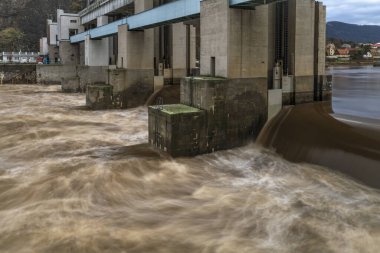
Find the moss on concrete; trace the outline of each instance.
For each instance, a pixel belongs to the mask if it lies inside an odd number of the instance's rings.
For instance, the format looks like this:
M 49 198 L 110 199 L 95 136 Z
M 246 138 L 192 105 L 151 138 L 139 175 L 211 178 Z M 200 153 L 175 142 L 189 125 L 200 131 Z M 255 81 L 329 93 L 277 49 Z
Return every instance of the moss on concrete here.
M 227 80 L 226 78 L 217 76 L 213 77 L 215 76 L 199 76 L 195 77 L 188 77 L 189 79 L 200 80 L 216 81 Z
M 154 106 L 152 106 L 152 108 L 157 109 L 161 109 L 162 112 L 172 115 L 178 114 L 191 113 L 196 113 L 202 111 L 196 108 L 181 104 L 174 104 L 172 105 Z

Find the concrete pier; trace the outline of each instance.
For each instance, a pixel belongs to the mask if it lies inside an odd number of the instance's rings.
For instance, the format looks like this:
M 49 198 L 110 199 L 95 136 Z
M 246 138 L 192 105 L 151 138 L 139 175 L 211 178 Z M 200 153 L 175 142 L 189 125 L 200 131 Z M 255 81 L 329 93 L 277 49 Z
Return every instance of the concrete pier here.
M 205 77 L 190 78 L 182 79 L 181 88 L 181 104 L 187 109 L 182 114 L 187 114 L 189 110 L 197 111 L 197 115 L 202 113 L 202 120 L 189 120 L 184 122 L 188 130 L 192 130 L 192 135 L 197 136 L 197 145 L 184 140 L 189 137 L 185 132 L 173 139 L 163 133 L 171 130 L 169 129 L 177 128 L 177 121 L 165 121 L 165 126 L 158 127 L 154 120 L 159 120 L 158 115 L 164 115 L 159 106 L 152 106 L 149 110 L 150 121 L 149 130 L 149 140 L 155 146 L 168 151 L 172 156 L 183 155 L 193 155 L 195 151 L 199 154 L 211 152 L 240 146 L 252 140 L 259 132 L 266 121 L 267 115 L 267 91 L 265 79 L 262 83 L 257 82 L 254 86 L 251 79 L 232 79 Z M 179 154 L 174 148 L 179 142 L 181 145 Z M 181 119 L 182 115 L 181 110 L 178 110 L 175 115 Z M 192 151 L 186 154 L 185 149 Z M 186 143 L 191 146 L 185 148 Z M 180 104 L 176 106 L 180 109 Z M 157 135 L 161 136 L 158 140 Z
M 165 127 L 157 127 L 156 121 L 162 113 L 158 107 L 150 107 L 150 118 L 149 140 L 155 146 L 168 152 L 173 156 L 182 155 L 194 155 L 195 151 L 201 154 L 240 146 L 255 139 L 266 121 L 276 115 L 285 104 L 313 102 L 324 98 L 315 94 L 320 91 L 324 81 L 324 60 L 322 56 L 325 18 L 325 9 L 322 5 L 311 0 L 302 1 L 290 0 L 287 4 L 264 5 L 251 9 L 230 8 L 228 1 L 207 0 L 201 2 L 200 21 L 200 36 L 201 44 L 200 53 L 201 65 L 200 72 L 203 77 L 189 78 L 183 79 L 181 85 L 181 104 L 200 110 L 205 114 L 202 126 L 197 120 L 188 121 L 187 126 L 197 138 L 196 144 L 185 140 L 186 136 L 177 136 L 175 141 L 163 133 L 178 127 L 174 121 L 165 121 Z M 276 24 L 283 22 L 287 22 L 285 31 L 276 34 Z M 275 15 L 278 8 L 287 16 L 281 19 Z M 276 55 L 275 46 L 280 47 L 283 53 L 285 49 L 287 54 Z M 286 44 L 275 41 L 283 41 L 287 38 Z M 176 112 L 177 117 L 181 117 L 181 112 Z M 173 147 L 178 146 L 179 154 Z
M 143 105 L 145 102 L 154 91 L 154 29 L 149 29 L 141 31 L 129 31 L 128 25 L 122 25 L 118 27 L 118 52 L 117 69 L 110 69 L 110 83 L 114 88 L 113 92 L 116 106 L 120 108 L 129 108 Z M 153 0 L 145 0 L 135 2 L 135 14 L 145 11 L 145 10 L 153 8 Z
M 86 106 L 93 110 L 99 110 L 112 109 L 113 107 L 113 102 L 112 104 L 113 98 L 112 99 L 113 94 L 112 87 L 111 85 L 103 84 L 99 83 L 99 84 L 88 85 L 87 87 L 86 96 Z
M 177 104 L 173 105 L 155 106 L 149 107 L 149 140 L 151 144 L 160 149 L 170 153 L 173 156 L 182 156 L 197 155 L 203 153 L 207 150 L 207 144 L 205 124 L 206 124 L 206 112 L 202 110 L 181 104 Z

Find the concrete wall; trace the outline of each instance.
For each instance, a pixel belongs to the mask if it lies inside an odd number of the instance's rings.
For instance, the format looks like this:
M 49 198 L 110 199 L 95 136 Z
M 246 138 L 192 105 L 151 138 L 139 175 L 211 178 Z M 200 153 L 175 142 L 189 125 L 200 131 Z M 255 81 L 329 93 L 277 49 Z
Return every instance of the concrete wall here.
M 190 26 L 190 50 L 190 69 L 196 68 L 197 52 L 197 28 L 191 25 Z
M 57 63 L 59 60 L 59 47 L 53 45 L 49 45 L 49 52 L 48 56 L 49 56 L 50 63 Z
M 116 108 L 130 108 L 139 106 L 144 105 L 153 92 L 154 90 L 154 69 L 114 69 L 109 71 L 109 82 L 113 87 L 114 103 Z
M 36 65 L 20 64 L 19 65 L 13 64 L 0 64 L 0 73 L 4 74 L 3 84 L 35 84 L 36 82 Z
M 275 59 L 275 39 L 276 27 L 275 29 L 276 23 L 275 19 L 276 13 L 276 4 L 269 4 L 267 8 L 268 8 L 268 57 L 267 62 L 268 60 L 268 88 L 273 88 L 273 70 L 276 64 Z
M 73 78 L 77 76 L 76 66 L 74 65 L 36 65 L 37 81 L 38 84 L 61 84 L 62 78 L 68 79 Z
M 229 5 L 228 1 L 213 0 L 201 1 L 200 25 L 201 27 L 200 37 L 201 35 L 201 50 L 200 54 L 201 67 L 200 71 L 202 75 L 211 75 L 211 57 L 215 57 L 215 63 L 216 76 L 228 77 L 228 50 L 229 16 Z
M 79 44 L 72 44 L 68 41 L 61 41 L 60 44 L 59 49 L 59 53 L 61 64 L 68 65 L 75 65 L 79 64 L 80 60 Z
M 316 29 L 315 33 L 316 41 L 315 45 L 317 46 L 316 50 L 317 50 L 316 56 L 317 60 L 317 75 L 325 75 L 326 73 L 326 67 L 325 69 L 326 61 L 326 10 L 326 6 L 323 6 L 323 3 L 317 1 L 316 6 Z
M 211 74 L 211 57 L 215 57 L 215 75 L 230 78 L 245 78 L 268 77 L 269 65 L 273 63 L 269 61 L 269 27 L 270 23 L 269 18 L 269 7 L 266 5 L 257 7 L 255 10 L 235 9 L 229 8 L 229 1 L 206 0 L 201 3 L 201 75 L 207 75 Z
M 109 76 L 108 75 L 108 67 L 98 66 L 77 66 L 77 76 L 79 77 L 80 83 L 80 88 L 82 91 L 86 90 L 86 86 L 90 84 L 99 83 L 108 83 Z
M 181 23 L 172 24 L 172 64 L 173 78 L 182 78 L 187 76 L 187 28 L 185 24 Z
M 291 36 L 290 46 L 291 58 L 290 71 L 294 76 L 294 81 L 296 96 L 296 103 L 301 103 L 309 101 L 313 101 L 314 85 L 314 49 L 315 43 L 314 39 L 315 31 L 315 0 L 289 0 L 289 20 Z
M 88 66 L 108 66 L 109 60 L 109 40 L 107 39 L 93 40 L 88 36 L 86 36 L 85 41 L 85 65 Z
M 228 78 L 244 78 L 267 77 L 268 73 L 269 58 L 268 51 L 268 30 L 269 24 L 268 9 L 268 5 L 258 6 L 255 10 L 230 9 L 229 13 L 230 17 L 228 57 Z
M 204 110 L 208 111 L 208 121 L 212 124 L 220 124 L 222 120 L 226 124 L 219 127 L 223 127 L 223 131 L 233 130 L 232 129 L 239 130 L 242 135 L 249 136 L 256 136 L 264 125 L 267 119 L 267 107 L 268 101 L 267 82 L 267 78 L 237 78 L 233 79 L 213 78 L 203 78 L 187 78 L 182 80 L 181 87 L 181 103 L 187 105 Z M 241 145 L 242 139 L 236 136 L 237 133 L 231 132 L 230 135 L 226 132 L 227 136 L 235 136 L 237 139 L 232 138 L 226 141 L 231 147 Z M 218 141 L 224 142 L 221 135 Z M 209 129 L 215 126 L 210 124 Z
M 83 43 L 79 43 L 79 65 L 85 65 L 85 43 L 81 42 Z
M 63 65 L 36 65 L 37 79 L 37 84 L 61 84 L 62 82 L 76 80 L 79 82 L 78 84 L 77 90 L 84 91 L 87 85 L 95 83 L 108 83 L 108 76 L 107 67 L 94 66 L 91 67 L 87 66 Z
M 142 31 L 128 31 L 128 25 L 123 25 L 119 27 L 118 40 L 118 58 L 117 65 L 119 68 L 140 69 L 154 69 L 154 29 L 149 29 Z

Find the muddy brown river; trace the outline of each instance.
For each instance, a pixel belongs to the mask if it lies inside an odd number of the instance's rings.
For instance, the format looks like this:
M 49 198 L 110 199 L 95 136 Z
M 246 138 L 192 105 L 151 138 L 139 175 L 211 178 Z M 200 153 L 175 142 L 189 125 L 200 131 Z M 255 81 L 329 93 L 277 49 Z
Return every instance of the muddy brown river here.
M 273 152 L 252 144 L 244 147 L 191 158 L 174 159 L 150 149 L 147 144 L 147 109 L 143 107 L 134 109 L 91 112 L 84 109 L 84 94 L 61 94 L 59 86 L 19 86 L 2 85 L 0 89 L 0 253 L 60 253 L 79 252 L 177 253 L 244 253 L 292 253 L 296 252 L 309 253 L 378 253 L 380 243 L 380 192 L 356 181 L 343 174 L 320 166 L 288 162 Z

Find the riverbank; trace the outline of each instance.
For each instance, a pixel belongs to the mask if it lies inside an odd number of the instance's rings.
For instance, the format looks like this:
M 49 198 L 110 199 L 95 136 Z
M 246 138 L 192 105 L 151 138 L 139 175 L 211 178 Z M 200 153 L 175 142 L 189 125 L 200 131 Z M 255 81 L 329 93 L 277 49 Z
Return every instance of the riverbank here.
M 331 66 L 344 66 L 348 67 L 353 66 L 353 67 L 358 66 L 373 66 L 373 62 L 372 60 L 370 61 L 346 61 L 332 62 L 326 61 L 326 68 L 330 67 Z

